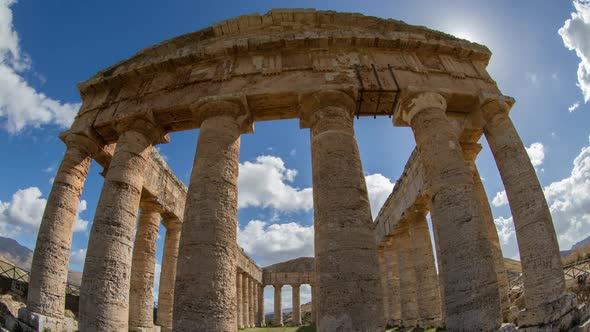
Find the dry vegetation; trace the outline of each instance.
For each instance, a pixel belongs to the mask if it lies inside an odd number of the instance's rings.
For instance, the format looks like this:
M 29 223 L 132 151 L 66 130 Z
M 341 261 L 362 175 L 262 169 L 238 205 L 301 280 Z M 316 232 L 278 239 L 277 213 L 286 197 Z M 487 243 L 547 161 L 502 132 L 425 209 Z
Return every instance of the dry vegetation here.
M 562 258 L 562 263 L 564 266 L 567 265 L 588 259 L 590 259 L 590 243 L 588 244 L 571 252 L 568 256 Z

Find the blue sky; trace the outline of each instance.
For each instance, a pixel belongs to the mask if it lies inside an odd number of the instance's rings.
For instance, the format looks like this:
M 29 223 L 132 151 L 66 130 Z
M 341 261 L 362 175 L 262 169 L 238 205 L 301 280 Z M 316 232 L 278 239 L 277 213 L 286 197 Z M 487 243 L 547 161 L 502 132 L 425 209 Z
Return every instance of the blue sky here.
M 206 27 L 221 20 L 249 13 L 264 13 L 271 8 L 292 7 L 358 12 L 379 17 L 400 19 L 411 24 L 422 25 L 484 44 L 493 52 L 489 70 L 503 92 L 518 100 L 512 111 L 512 118 L 534 162 L 551 208 L 562 249 L 568 249 L 575 242 L 590 235 L 590 122 L 590 5 L 565 1 L 324 1 L 227 1 L 219 2 L 177 1 L 164 3 L 153 1 L 24 1 L 0 0 L 0 152 L 3 157 L 0 166 L 0 235 L 13 237 L 30 248 L 34 248 L 37 228 L 51 184 L 65 148 L 56 135 L 67 127 L 81 101 L 76 86 L 99 70 L 128 57 L 141 49 L 170 38 Z M 308 130 L 300 130 L 298 121 L 256 123 L 255 134 L 243 135 L 241 148 L 239 231 L 240 244 L 262 265 L 313 253 L 313 239 L 311 199 L 311 167 Z M 409 128 L 394 128 L 388 118 L 361 118 L 355 126 L 374 211 L 378 210 L 401 172 L 415 143 Z M 486 143 L 482 141 L 484 148 L 477 162 L 493 209 L 505 256 L 515 258 L 518 254 L 509 209 L 504 198 L 501 180 Z M 73 241 L 71 268 L 81 270 L 90 228 L 102 183 L 99 165 L 93 164 L 82 196 L 83 202 Z M 186 183 L 190 175 L 198 130 L 171 134 L 171 143 L 158 147 L 178 177 Z M 160 236 L 158 257 L 159 263 L 164 238 Z M 304 289 L 303 302 L 309 299 L 308 290 Z

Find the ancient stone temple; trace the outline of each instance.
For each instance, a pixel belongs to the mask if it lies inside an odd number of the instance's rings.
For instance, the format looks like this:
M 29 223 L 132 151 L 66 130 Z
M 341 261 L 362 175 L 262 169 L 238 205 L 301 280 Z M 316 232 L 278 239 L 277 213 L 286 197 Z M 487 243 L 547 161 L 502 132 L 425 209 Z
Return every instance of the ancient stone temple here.
M 238 17 L 155 45 L 102 71 L 79 85 L 83 104 L 71 128 L 60 136 L 67 147 L 44 213 L 34 256 L 27 306 L 19 317 L 40 332 L 45 326 L 60 332 L 64 327 L 65 280 L 77 207 L 92 158 L 104 167 L 104 182 L 90 235 L 81 288 L 79 331 L 236 331 L 239 327 L 264 326 L 264 286 L 271 285 L 275 291 L 274 325 L 282 325 L 281 290 L 284 285 L 292 285 L 295 324 L 301 323 L 299 285 L 312 285 L 313 318 L 318 331 L 385 331 L 386 324 L 405 326 L 439 326 L 451 331 L 494 331 L 511 321 L 524 330 L 568 329 L 580 318 L 575 297 L 566 293 L 556 236 L 542 189 L 521 140 L 508 114 L 515 100 L 503 95 L 486 70 L 491 54 L 486 47 L 419 26 L 357 14 L 291 9 Z M 296 270 L 289 264 L 261 269 L 237 246 L 238 171 L 241 135 L 254 135 L 254 122 L 298 118 L 302 129 L 310 132 L 314 206 L 315 258 L 305 259 Z M 353 124 L 357 116 L 392 117 L 392 127 L 410 127 L 417 145 L 394 189 L 378 216 L 372 216 Z M 517 313 L 511 307 L 500 247 L 489 204 L 475 164 L 482 135 L 493 152 L 510 203 L 523 267 L 526 309 Z M 185 187 L 152 147 L 169 142 L 168 133 L 200 128 L 189 187 Z M 166 229 L 159 298 L 153 299 L 155 243 L 161 222 Z M 431 245 L 427 216 L 431 217 L 435 247 Z M 159 302 L 156 322 L 153 315 L 153 301 Z

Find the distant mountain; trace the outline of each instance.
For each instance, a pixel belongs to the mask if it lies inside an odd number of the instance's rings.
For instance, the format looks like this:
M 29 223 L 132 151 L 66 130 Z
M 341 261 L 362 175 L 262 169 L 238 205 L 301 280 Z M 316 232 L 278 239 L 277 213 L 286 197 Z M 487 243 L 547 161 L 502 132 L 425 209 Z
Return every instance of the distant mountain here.
M 564 250 L 560 251 L 561 257 L 565 257 L 572 253 L 575 250 L 583 247 L 589 244 L 590 244 L 590 236 L 576 243 L 568 250 Z
M 26 270 L 30 270 L 32 262 L 33 255 L 33 251 L 28 248 L 21 245 L 15 240 L 10 238 L 0 237 L 0 256 L 6 260 L 10 263 L 19 267 Z
M 26 271 L 30 271 L 31 269 L 33 254 L 32 250 L 20 244 L 15 240 L 10 238 L 0 237 L 0 258 Z M 81 283 L 81 279 L 82 273 L 75 271 L 68 271 L 68 283 L 79 286 Z

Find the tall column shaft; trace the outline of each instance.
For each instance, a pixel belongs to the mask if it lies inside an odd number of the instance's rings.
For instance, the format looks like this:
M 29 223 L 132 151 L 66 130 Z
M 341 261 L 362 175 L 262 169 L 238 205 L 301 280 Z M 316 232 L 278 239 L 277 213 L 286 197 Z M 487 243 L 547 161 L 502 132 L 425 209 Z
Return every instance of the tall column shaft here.
M 64 316 L 66 287 L 73 230 L 82 191 L 88 172 L 91 163 L 90 152 L 83 143 L 76 140 L 76 134 L 66 138 L 67 148 L 55 178 L 40 225 L 32 263 L 27 302 L 27 309 L 32 312 L 55 318 L 60 323 Z
M 274 289 L 274 308 L 273 325 L 276 326 L 282 326 L 284 325 L 283 321 L 282 304 L 282 286 L 284 285 L 273 285 Z
M 388 239 L 385 243 L 384 251 L 387 274 L 386 276 L 387 280 L 387 292 L 389 301 L 388 305 L 389 311 L 387 317 L 387 322 L 397 322 L 401 320 L 401 312 L 400 283 L 397 251 L 395 250 L 394 239 Z
M 142 331 L 142 329 L 150 329 L 154 326 L 153 321 L 154 304 L 153 293 L 157 245 L 156 242 L 158 235 L 161 217 L 157 207 L 152 203 L 140 202 L 140 213 L 133 251 L 131 273 L 129 307 L 129 329 L 132 331 Z
M 397 240 L 396 250 L 398 254 L 398 265 L 400 282 L 401 314 L 402 325 L 406 327 L 416 326 L 418 318 L 417 287 L 417 278 L 415 270 L 415 261 L 413 244 L 410 235 L 409 226 L 410 220 L 405 220 L 397 226 L 394 242 Z
M 319 302 L 317 292 L 318 294 L 318 288 L 317 284 L 312 284 L 311 286 L 310 284 L 311 290 L 311 315 L 312 323 L 317 326 L 318 311 L 317 304 Z
M 494 267 L 496 272 L 499 292 L 501 309 L 504 321 L 510 321 L 510 310 L 509 285 L 499 238 L 495 224 L 492 212 L 486 192 L 475 162 L 477 155 L 481 149 L 481 145 L 477 144 L 464 144 L 462 146 L 465 158 L 473 175 L 474 185 L 479 198 L 484 216 L 485 226 L 486 232 L 488 236 L 488 240 L 491 246 L 494 259 Z
M 164 247 L 162 261 L 158 299 L 158 303 L 157 324 L 160 325 L 163 332 L 172 332 L 174 292 L 176 275 L 176 270 L 181 230 L 181 224 L 177 221 L 173 222 L 171 221 L 166 224 L 166 231 L 164 243 Z
M 438 284 L 438 278 L 436 270 L 433 250 L 426 217 L 427 210 L 417 210 L 415 211 L 408 211 L 409 229 L 411 242 L 413 246 L 413 256 L 416 281 L 418 317 L 419 325 L 424 327 L 429 326 L 434 326 L 440 324 L 440 314 L 441 310 L 440 301 L 440 294 Z
M 255 310 L 256 306 L 255 295 L 255 284 L 254 280 L 250 278 L 249 281 L 249 304 L 250 302 L 249 311 L 249 326 L 254 328 L 255 324 Z
M 223 113 L 228 103 L 222 103 L 218 114 L 212 114 L 202 122 L 187 196 L 176 283 L 175 299 L 174 308 L 174 331 L 230 331 L 236 328 L 236 304 L 235 269 L 237 258 L 237 216 L 238 170 L 241 127 L 234 115 Z
M 388 322 L 390 313 L 390 306 L 389 308 L 390 300 L 390 293 L 388 275 L 388 267 L 385 255 L 385 245 L 383 245 L 378 247 L 378 256 L 379 268 L 381 284 L 381 291 L 383 299 L 383 313 L 385 325 Z
M 356 139 L 354 134 L 352 113 L 356 106 L 353 100 L 343 92 L 323 91 L 310 97 L 309 116 L 311 139 L 314 211 L 315 249 L 316 254 L 315 263 L 316 279 L 319 287 L 318 294 L 318 331 L 329 331 L 341 329 L 349 331 L 382 331 L 384 327 L 383 319 L 375 319 L 383 316 L 381 288 L 379 274 L 377 251 L 373 233 L 373 225 L 365 180 Z
M 243 277 L 242 276 L 243 272 L 238 270 L 236 278 L 236 291 L 237 297 L 236 295 L 237 317 L 237 324 L 238 328 L 242 328 L 244 327 L 243 322 L 243 290 L 242 281 Z
M 258 318 L 257 318 L 259 327 L 263 327 L 266 326 L 265 317 L 264 296 L 264 285 L 261 284 L 257 287 L 259 287 L 258 296 Z
M 81 331 L 128 331 L 129 293 L 133 243 L 137 213 L 139 206 L 145 168 L 153 140 L 139 130 L 149 131 L 145 129 L 129 130 L 121 134 L 117 142 L 116 148 L 107 173 L 97 207 L 90 235 L 83 274 L 80 295 L 80 316 L 79 327 Z
M 242 323 L 244 327 L 249 327 L 250 322 L 249 321 L 249 308 L 250 304 L 249 299 L 249 288 L 248 275 L 245 273 L 243 273 L 242 276 Z
M 482 210 L 474 186 L 473 177 L 463 156 L 455 130 L 445 114 L 446 104 L 444 97 L 434 93 L 421 93 L 406 106 L 408 117 L 407 122 L 411 124 L 425 175 L 425 181 L 431 198 L 430 207 L 434 227 L 439 243 L 444 291 L 446 326 L 448 330 L 493 330 L 499 328 L 501 323 L 500 302 L 492 252 L 485 230 Z
M 552 309 L 550 304 L 562 298 L 566 290 L 558 243 L 550 212 L 542 189 L 524 146 L 508 114 L 508 106 L 503 102 L 490 101 L 481 108 L 485 119 L 484 133 L 494 156 L 497 165 L 505 188 L 514 222 L 522 266 L 525 291 L 525 304 L 527 311 L 531 311 L 533 318 L 529 323 L 542 322 Z
M 291 285 L 292 289 L 292 317 L 293 325 L 297 326 L 302 325 L 301 311 L 300 296 L 300 285 Z

